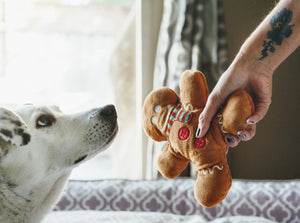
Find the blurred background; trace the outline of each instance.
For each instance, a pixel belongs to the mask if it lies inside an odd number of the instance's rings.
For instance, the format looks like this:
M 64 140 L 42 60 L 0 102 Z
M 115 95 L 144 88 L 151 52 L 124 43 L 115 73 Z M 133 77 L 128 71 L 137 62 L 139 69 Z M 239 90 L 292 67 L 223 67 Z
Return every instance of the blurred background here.
M 8 0 L 0 0 L 0 103 L 7 106 L 28 103 L 47 105 L 56 104 L 66 113 L 74 113 L 109 104 L 115 104 L 114 84 L 110 74 L 110 61 L 123 27 L 135 2 L 134 0 Z M 114 177 L 111 156 L 108 151 L 74 171 L 72 178 L 77 179 L 108 178 Z
M 300 123 L 298 116 L 300 112 L 300 92 L 298 84 L 300 81 L 300 49 L 298 48 L 278 67 L 273 76 L 273 91 L 272 102 L 269 111 L 265 117 L 257 126 L 257 130 L 256 135 L 253 140 L 240 144 L 236 149 L 232 149 L 229 153 L 229 163 L 233 177 L 240 178 L 263 179 L 285 179 L 300 178 L 300 169 L 296 167 L 300 162 L 300 137 L 298 136 Z M 274 0 L 258 1 L 241 1 L 227 0 L 223 1 L 228 43 L 228 60 L 232 61 L 242 43 L 266 15 L 270 12 L 274 5 Z
M 112 103 L 116 105 L 119 116 L 120 131 L 116 140 L 108 151 L 76 169 L 72 175 L 73 179 L 123 178 L 132 179 L 154 179 L 159 177 L 156 166 L 157 155 L 165 145 L 152 142 L 144 133 L 141 124 L 141 111 L 144 98 L 154 87 L 169 86 L 178 92 L 178 82 L 180 74 L 186 69 L 198 69 L 206 74 L 210 90 L 233 59 L 244 41 L 274 6 L 274 0 L 242 0 L 238 1 L 230 0 L 223 1 L 219 0 L 204 1 L 198 0 L 72 0 L 0 0 L 0 103 L 5 105 L 26 103 L 59 105 L 64 112 L 71 113 Z M 229 150 L 228 160 L 233 178 L 254 179 L 287 179 L 300 178 L 300 143 L 299 130 L 300 94 L 298 84 L 300 80 L 300 50 L 298 49 L 284 61 L 275 72 L 273 80 L 273 93 L 272 104 L 266 117 L 258 124 L 255 138 L 248 142 L 243 142 L 236 148 Z M 191 165 L 185 172 L 183 176 L 192 177 L 196 175 Z
M 27 0 L 23 1 L 17 0 L 3 1 L 1 3 L 1 49 L 0 84 L 1 92 L 12 92 L 0 95 L 1 102 L 16 103 L 24 103 L 28 102 L 37 103 L 58 104 L 64 111 L 69 112 L 100 105 L 104 103 L 113 103 L 113 93 L 109 73 L 109 60 L 124 21 L 128 15 L 134 1 L 124 0 L 107 1 L 103 0 Z

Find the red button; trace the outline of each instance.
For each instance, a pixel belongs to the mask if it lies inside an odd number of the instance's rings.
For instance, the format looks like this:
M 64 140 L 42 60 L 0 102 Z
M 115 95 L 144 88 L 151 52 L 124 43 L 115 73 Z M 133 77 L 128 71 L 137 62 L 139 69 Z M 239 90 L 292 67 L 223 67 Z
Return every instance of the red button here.
M 205 138 L 201 137 L 203 138 L 196 138 L 194 142 L 194 144 L 197 149 L 201 149 L 201 148 L 205 147 L 206 143 L 206 142 Z
M 190 134 L 190 132 L 188 128 L 187 127 L 182 127 L 179 131 L 178 133 L 178 137 L 182 140 L 184 140 L 188 138 Z

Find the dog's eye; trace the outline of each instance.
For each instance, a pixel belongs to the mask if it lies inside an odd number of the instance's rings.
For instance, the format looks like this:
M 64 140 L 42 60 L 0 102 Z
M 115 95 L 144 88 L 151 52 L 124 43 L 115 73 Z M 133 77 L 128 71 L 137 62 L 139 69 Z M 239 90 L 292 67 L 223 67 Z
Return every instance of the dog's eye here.
M 55 121 L 55 118 L 51 115 L 42 115 L 38 117 L 36 121 L 36 128 L 40 128 L 47 127 L 51 126 Z

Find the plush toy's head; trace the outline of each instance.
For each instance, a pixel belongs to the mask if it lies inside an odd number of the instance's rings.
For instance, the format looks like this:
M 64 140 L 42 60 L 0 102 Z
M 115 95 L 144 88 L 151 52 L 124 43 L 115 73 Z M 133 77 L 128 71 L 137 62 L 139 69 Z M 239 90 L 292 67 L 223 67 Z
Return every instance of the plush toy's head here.
M 158 167 L 163 176 L 170 178 L 176 177 L 183 171 L 190 161 L 195 165 L 198 171 L 197 181 L 195 187 L 195 196 L 199 203 L 204 206 L 211 207 L 222 201 L 225 197 L 231 185 L 231 177 L 226 158 L 226 151 L 225 134 L 230 133 L 236 135 L 239 130 L 244 130 L 249 128 L 246 120 L 254 111 L 254 106 L 251 97 L 244 91 L 239 90 L 232 94 L 228 99 L 225 106 L 217 116 L 213 119 L 210 127 L 205 137 L 199 138 L 195 138 L 198 124 L 198 118 L 205 106 L 209 93 L 204 75 L 198 71 L 187 70 L 182 75 L 180 81 L 180 97 L 172 90 L 166 87 L 161 88 L 153 91 L 148 95 L 144 103 L 143 112 L 143 123 L 146 133 L 155 141 L 167 141 L 169 142 L 158 158 Z

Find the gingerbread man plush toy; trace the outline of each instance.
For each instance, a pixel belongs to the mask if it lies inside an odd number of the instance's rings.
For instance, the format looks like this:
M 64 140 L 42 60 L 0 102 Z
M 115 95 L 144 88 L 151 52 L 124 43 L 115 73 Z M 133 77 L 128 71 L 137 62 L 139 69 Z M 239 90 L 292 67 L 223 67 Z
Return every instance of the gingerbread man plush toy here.
M 167 141 L 169 142 L 158 158 L 158 167 L 163 176 L 170 178 L 175 178 L 183 171 L 190 161 L 196 166 L 198 173 L 194 194 L 199 203 L 206 207 L 210 207 L 214 206 L 223 200 L 231 186 L 232 180 L 226 158 L 226 151 L 225 134 L 230 133 L 236 135 L 239 130 L 248 130 L 250 126 L 246 123 L 246 119 L 254 112 L 254 105 L 252 99 L 245 91 L 239 90 L 233 93 L 228 99 L 222 110 L 213 119 L 210 127 L 205 137 L 199 138 L 195 138 L 198 124 L 198 118 L 205 106 L 209 93 L 204 75 L 198 71 L 187 70 L 182 75 L 180 81 L 180 98 L 174 91 L 169 88 L 165 87 L 152 91 L 145 100 L 143 110 L 143 124 L 146 132 L 154 141 Z

